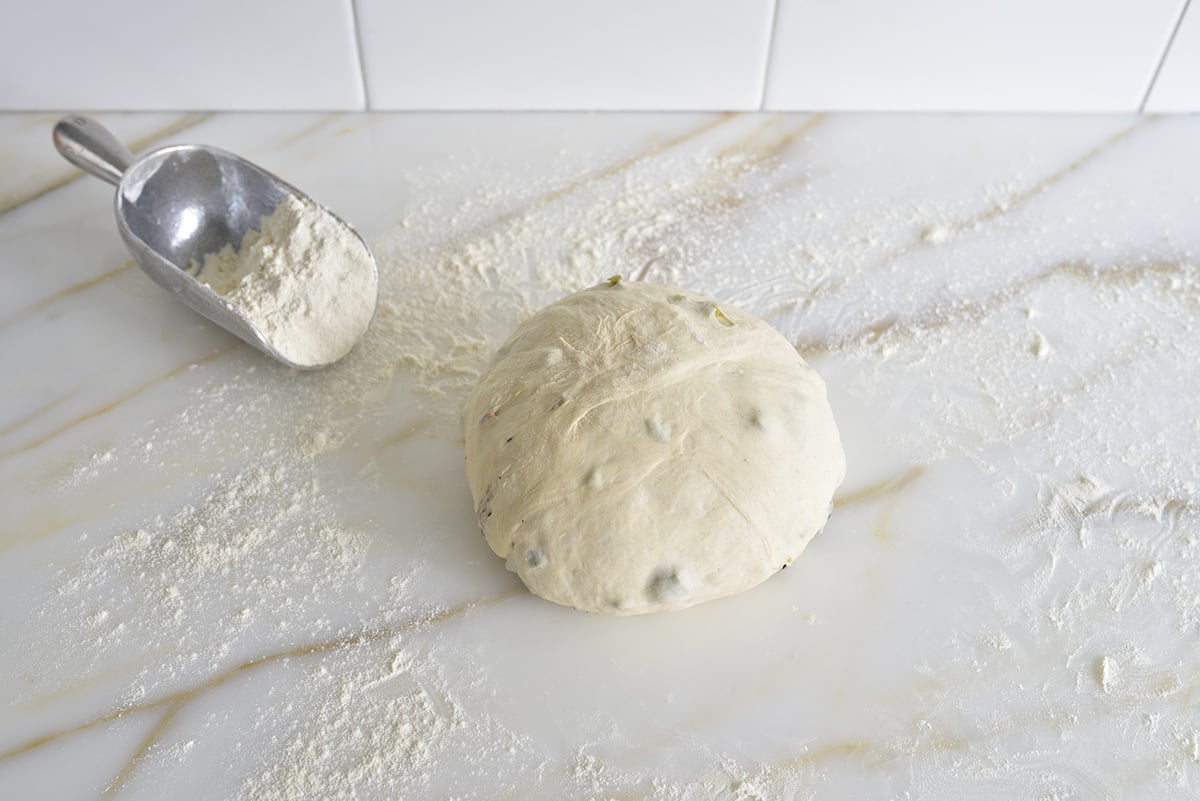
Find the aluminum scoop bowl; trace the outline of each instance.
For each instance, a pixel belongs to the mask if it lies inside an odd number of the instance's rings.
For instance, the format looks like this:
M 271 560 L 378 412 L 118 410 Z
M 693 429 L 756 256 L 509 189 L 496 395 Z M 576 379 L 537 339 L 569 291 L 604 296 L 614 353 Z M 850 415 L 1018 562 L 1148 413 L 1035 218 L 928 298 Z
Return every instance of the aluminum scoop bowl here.
M 136 158 L 105 127 L 84 115 L 70 115 L 57 123 L 52 134 L 55 147 L 68 161 L 88 173 L 116 186 L 115 214 L 119 232 L 136 263 L 151 278 L 193 310 L 285 365 L 300 369 L 317 369 L 327 364 L 296 364 L 284 357 L 260 330 L 223 297 L 187 271 L 192 263 L 203 264 L 204 256 L 221 250 L 227 243 L 238 249 L 247 231 L 260 229 L 262 218 L 271 214 L 283 198 L 291 194 L 311 203 L 311 198 L 278 177 L 252 163 L 220 149 L 198 145 L 169 145 Z M 350 233 L 362 240 L 347 223 L 333 215 Z M 372 255 L 371 267 L 378 272 Z

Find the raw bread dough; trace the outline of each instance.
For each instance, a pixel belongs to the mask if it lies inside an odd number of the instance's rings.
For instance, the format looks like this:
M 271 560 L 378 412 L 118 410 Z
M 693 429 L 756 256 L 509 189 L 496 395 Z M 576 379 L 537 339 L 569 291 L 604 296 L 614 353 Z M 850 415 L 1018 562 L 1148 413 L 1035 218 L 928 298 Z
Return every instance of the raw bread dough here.
M 823 383 L 787 340 L 760 319 L 690 291 L 664 285 L 625 282 L 617 277 L 544 308 L 515 330 L 466 402 L 464 421 L 468 478 L 482 531 L 491 547 L 534 593 L 551 601 L 593 612 L 622 615 L 677 609 L 748 589 L 788 565 L 827 522 L 833 493 L 844 477 L 844 456 Z

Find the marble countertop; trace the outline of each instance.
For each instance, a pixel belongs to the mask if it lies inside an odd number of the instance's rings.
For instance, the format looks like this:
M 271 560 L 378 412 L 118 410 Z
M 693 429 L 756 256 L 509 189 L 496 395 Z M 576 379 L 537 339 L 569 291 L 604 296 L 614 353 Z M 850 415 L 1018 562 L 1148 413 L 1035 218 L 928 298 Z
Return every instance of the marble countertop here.
M 52 151 L 46 115 L 0 114 L 0 623 L 0 798 L 959 799 L 1192 798 L 1200 789 L 1200 141 L 1200 118 L 1077 116 L 281 114 L 104 115 L 135 150 L 185 140 L 225 147 L 280 173 L 355 224 L 379 254 L 383 303 L 366 341 L 344 362 L 322 373 L 290 373 L 190 313 L 131 266 L 112 222 L 111 188 L 78 174 Z M 674 614 L 618 619 L 585 615 L 529 596 L 478 536 L 462 467 L 457 405 L 491 348 L 529 309 L 614 273 L 686 285 L 767 317 L 825 377 L 847 451 L 848 475 L 827 528 L 791 568 L 747 593 Z

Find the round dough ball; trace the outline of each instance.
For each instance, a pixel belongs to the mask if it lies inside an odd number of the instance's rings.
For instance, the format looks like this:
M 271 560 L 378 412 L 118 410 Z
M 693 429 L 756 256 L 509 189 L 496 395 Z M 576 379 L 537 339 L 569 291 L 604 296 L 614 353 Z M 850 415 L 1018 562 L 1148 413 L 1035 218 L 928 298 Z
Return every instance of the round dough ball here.
M 554 602 L 597 613 L 625 615 L 677 609 L 746 590 L 788 565 L 827 522 L 834 491 L 844 478 L 844 456 L 823 382 L 784 337 L 758 318 L 688 290 L 663 285 L 624 282 L 617 277 L 544 308 L 517 328 L 469 397 L 464 412 L 467 471 L 481 529 L 491 547 L 535 594 Z

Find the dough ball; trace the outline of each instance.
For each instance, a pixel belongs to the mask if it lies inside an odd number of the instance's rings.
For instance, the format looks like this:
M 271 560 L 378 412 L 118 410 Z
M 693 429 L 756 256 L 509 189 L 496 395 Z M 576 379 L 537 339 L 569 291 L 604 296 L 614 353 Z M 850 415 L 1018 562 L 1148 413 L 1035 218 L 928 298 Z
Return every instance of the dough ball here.
M 625 282 L 616 277 L 544 308 L 516 329 L 469 397 L 464 412 L 467 471 L 481 529 L 490 546 L 535 594 L 557 603 L 596 613 L 625 615 L 677 609 L 746 590 L 788 565 L 827 522 L 834 491 L 844 478 L 844 456 L 823 383 L 787 340 L 760 319 L 688 290 L 663 285 Z

